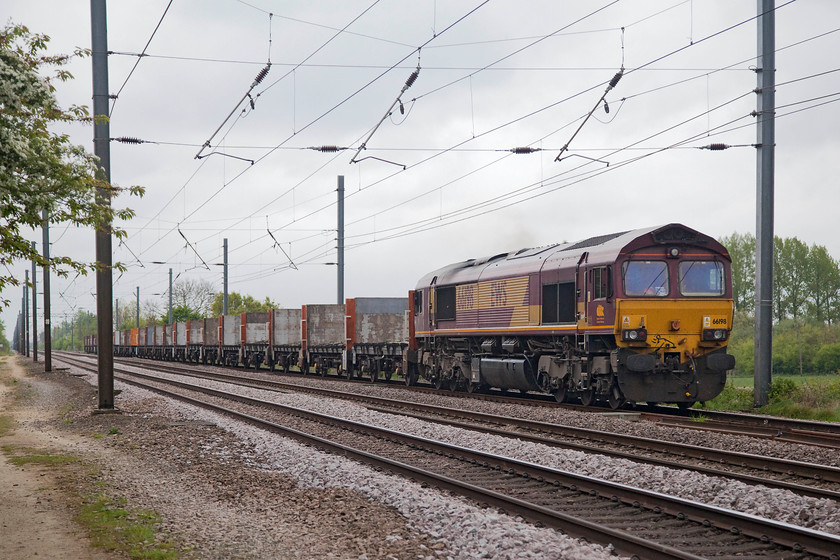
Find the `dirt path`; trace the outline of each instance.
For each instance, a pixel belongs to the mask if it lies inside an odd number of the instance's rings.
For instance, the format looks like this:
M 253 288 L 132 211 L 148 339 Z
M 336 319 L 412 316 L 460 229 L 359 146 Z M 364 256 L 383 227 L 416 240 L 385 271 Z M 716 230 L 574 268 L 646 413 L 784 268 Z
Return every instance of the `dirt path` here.
M 17 466 L 10 461 L 11 456 L 19 455 L 22 450 L 64 450 L 73 446 L 73 442 L 33 428 L 32 423 L 43 418 L 36 418 L 35 409 L 27 404 L 24 394 L 36 380 L 28 378 L 15 357 L 1 357 L 0 362 L 0 416 L 13 419 L 9 430 L 0 429 L 0 528 L 0 558 L 10 560 L 40 558 L 95 560 L 115 557 L 93 548 L 82 528 L 73 521 L 67 495 L 61 491 L 62 475 L 56 469 L 33 463 Z M 39 408 L 38 414 L 44 414 L 44 408 Z M 1 426 L 9 426 L 6 420 Z

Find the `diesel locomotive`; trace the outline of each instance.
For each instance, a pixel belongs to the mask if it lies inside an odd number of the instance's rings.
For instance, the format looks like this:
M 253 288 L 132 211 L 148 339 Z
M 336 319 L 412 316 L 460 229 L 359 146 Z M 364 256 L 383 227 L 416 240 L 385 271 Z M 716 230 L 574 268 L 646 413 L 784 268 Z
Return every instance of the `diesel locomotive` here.
M 576 242 L 521 250 L 453 264 L 425 275 L 412 293 L 413 329 L 410 352 L 416 364 L 407 375 L 421 375 L 439 388 L 478 390 L 490 387 L 550 393 L 560 402 L 577 398 L 586 406 L 601 400 L 616 409 L 626 402 L 669 402 L 685 407 L 714 398 L 724 388 L 726 371 L 734 367 L 734 357 L 725 352 L 734 316 L 728 251 L 714 239 L 677 223 L 664 226 L 605 235 Z
M 724 388 L 726 371 L 734 368 L 734 358 L 726 352 L 733 319 L 731 260 L 725 248 L 712 238 L 678 223 L 599 236 L 581 241 L 520 250 L 448 265 L 424 276 L 406 298 L 348 298 L 344 304 L 305 305 L 300 309 L 274 309 L 267 313 L 249 313 L 114 332 L 114 352 L 119 355 L 273 369 L 296 366 L 300 372 L 371 378 L 403 376 L 408 386 L 424 379 L 439 389 L 475 391 L 492 390 L 551 393 L 558 402 L 578 400 L 587 406 L 602 401 L 617 409 L 626 403 L 675 403 L 683 408 L 716 397 Z M 96 352 L 95 336 L 85 340 L 86 351 Z

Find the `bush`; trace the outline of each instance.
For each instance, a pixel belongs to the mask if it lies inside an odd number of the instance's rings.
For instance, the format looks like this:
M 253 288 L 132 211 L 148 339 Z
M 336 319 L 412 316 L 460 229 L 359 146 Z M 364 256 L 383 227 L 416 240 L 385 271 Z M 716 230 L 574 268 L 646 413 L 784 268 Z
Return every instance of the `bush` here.
M 776 401 L 792 399 L 798 394 L 800 389 L 798 384 L 796 382 L 789 378 L 782 377 L 772 381 L 768 396 L 770 401 Z
M 821 372 L 832 373 L 836 373 L 840 372 L 840 343 L 835 343 L 822 346 L 817 351 L 814 357 L 814 365 L 817 370 Z

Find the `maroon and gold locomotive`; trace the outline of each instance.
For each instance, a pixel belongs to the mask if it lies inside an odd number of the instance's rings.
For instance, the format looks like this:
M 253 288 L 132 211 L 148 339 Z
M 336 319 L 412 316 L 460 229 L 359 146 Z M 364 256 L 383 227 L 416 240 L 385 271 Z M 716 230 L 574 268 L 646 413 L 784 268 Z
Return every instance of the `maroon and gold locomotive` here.
M 420 374 L 439 388 L 477 390 L 490 387 L 552 393 L 559 402 L 578 396 L 585 405 L 604 400 L 616 409 L 625 402 L 669 402 L 684 406 L 713 399 L 724 388 L 726 371 L 734 367 L 734 358 L 725 352 L 734 316 L 728 251 L 714 239 L 680 224 L 602 235 L 578 242 L 516 251 L 450 265 L 422 277 L 413 293 L 411 344 L 406 382 L 413 383 Z

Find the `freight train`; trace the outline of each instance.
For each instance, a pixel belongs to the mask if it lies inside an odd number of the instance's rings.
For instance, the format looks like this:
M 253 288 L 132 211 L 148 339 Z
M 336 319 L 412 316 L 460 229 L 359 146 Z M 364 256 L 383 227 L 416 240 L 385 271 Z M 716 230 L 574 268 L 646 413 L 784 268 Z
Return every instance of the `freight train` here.
M 406 298 L 352 298 L 339 305 L 305 305 L 300 309 L 274 309 L 267 313 L 250 313 L 114 332 L 115 354 L 214 364 L 298 368 L 302 373 L 334 371 L 348 377 L 403 377 L 409 386 L 423 378 L 439 389 L 475 391 L 492 390 L 551 393 L 559 402 L 577 400 L 588 406 L 602 401 L 617 409 L 626 403 L 675 403 L 682 408 L 714 398 L 723 390 L 727 371 L 734 367 L 734 358 L 726 352 L 733 319 L 731 260 L 726 249 L 714 239 L 679 223 L 588 238 L 582 241 L 531 248 L 453 264 L 426 274 Z M 95 336 L 86 338 L 86 351 L 96 352 Z

